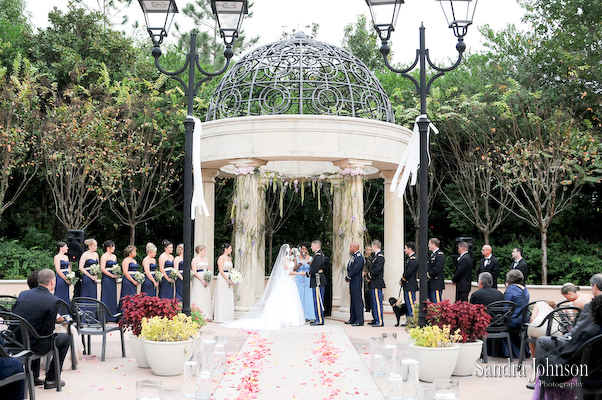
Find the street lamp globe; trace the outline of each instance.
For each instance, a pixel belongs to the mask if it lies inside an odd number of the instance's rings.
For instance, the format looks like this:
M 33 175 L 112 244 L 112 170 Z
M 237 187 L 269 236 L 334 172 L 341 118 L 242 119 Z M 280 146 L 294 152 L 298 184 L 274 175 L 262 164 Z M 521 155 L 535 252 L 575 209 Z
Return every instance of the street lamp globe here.
M 211 6 L 213 14 L 215 15 L 220 29 L 220 34 L 224 41 L 227 47 L 230 47 L 240 32 L 244 18 L 248 13 L 248 0 L 211 0 Z
M 468 27 L 472 24 L 478 0 L 436 0 L 440 3 L 447 21 L 449 28 L 452 28 L 456 37 L 461 41 L 464 36 L 466 35 Z
M 167 36 L 174 17 L 178 11 L 175 0 L 139 0 L 139 3 L 143 11 L 148 32 L 155 46 L 160 45 L 165 37 Z
M 404 0 L 366 0 L 366 2 L 369 7 L 373 22 L 373 24 L 381 40 L 386 43 L 390 39 L 391 33 L 394 29 L 399 12 L 401 4 L 404 4 Z

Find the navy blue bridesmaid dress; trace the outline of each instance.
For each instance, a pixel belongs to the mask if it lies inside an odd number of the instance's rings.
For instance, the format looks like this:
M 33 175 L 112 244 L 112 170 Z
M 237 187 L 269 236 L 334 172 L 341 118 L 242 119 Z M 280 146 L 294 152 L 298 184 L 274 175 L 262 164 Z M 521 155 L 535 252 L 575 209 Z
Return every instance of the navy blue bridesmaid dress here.
M 118 312 L 117 301 L 117 284 L 116 279 L 112 278 L 105 274 L 103 274 L 101 282 L 101 301 L 107 306 L 113 316 L 115 314 Z M 109 272 L 113 273 L 112 269 L 118 262 L 109 259 L 106 263 L 106 268 Z M 107 321 L 112 322 L 116 321 L 116 318 L 112 318 L 107 317 Z
M 120 299 L 126 296 L 131 295 L 135 295 L 137 292 L 137 287 L 128 279 L 124 276 L 122 280 L 121 293 Z M 134 272 L 138 271 L 139 265 L 134 262 L 130 262 L 128 266 L 128 270 L 132 278 L 134 279 Z
M 68 304 L 70 303 L 69 296 L 69 285 L 57 272 L 56 277 L 56 286 L 54 294 L 58 297 L 63 300 Z M 70 265 L 69 261 L 61 260 L 60 263 L 60 269 L 63 274 L 67 275 L 69 271 L 69 265 Z
M 82 274 L 81 287 L 80 297 L 87 297 L 97 299 L 97 285 L 96 281 L 89 278 L 86 274 Z M 89 259 L 85 261 L 84 269 L 90 274 L 90 267 L 94 264 L 98 264 L 98 260 Z
M 159 298 L 165 298 L 169 299 L 174 298 L 174 292 L 172 284 L 168 282 L 164 277 L 159 286 Z M 164 267 L 167 277 L 173 269 L 173 261 L 167 260 Z
M 141 291 L 145 293 L 149 296 L 157 296 L 157 290 L 154 285 L 152 281 L 146 276 L 145 277 L 145 281 L 143 282 L 142 289 Z M 150 263 L 149 266 L 150 271 L 153 276 L 157 268 L 157 264 L 153 263 Z
M 175 298 L 177 298 L 181 303 L 183 300 L 183 280 L 178 277 L 175 284 L 176 291 Z M 183 261 L 181 261 L 180 260 L 178 268 L 181 275 L 182 273 L 182 279 L 183 277 Z

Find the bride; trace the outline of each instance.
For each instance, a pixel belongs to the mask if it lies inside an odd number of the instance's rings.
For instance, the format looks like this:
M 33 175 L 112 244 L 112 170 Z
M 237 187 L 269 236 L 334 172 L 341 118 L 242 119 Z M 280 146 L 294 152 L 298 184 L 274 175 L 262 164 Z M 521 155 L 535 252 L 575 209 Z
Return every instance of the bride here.
M 305 317 L 301 302 L 294 278 L 298 273 L 293 270 L 294 262 L 291 257 L 289 244 L 284 244 L 280 250 L 264 292 L 259 300 L 242 318 L 225 322 L 221 325 L 228 328 L 255 330 L 278 330 L 282 327 L 289 326 L 301 326 L 305 324 Z

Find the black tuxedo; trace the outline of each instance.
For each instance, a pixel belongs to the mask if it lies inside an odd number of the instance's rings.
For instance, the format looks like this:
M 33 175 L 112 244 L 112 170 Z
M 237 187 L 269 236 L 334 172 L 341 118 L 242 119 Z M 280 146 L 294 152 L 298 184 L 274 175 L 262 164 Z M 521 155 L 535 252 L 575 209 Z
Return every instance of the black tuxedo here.
M 456 301 L 468 301 L 468 295 L 471 289 L 471 283 L 473 263 L 470 253 L 466 252 L 459 257 L 454 275 L 451 281 L 456 284 Z
M 523 274 L 524 279 L 524 283 L 526 284 L 528 275 L 528 266 L 526 262 L 522 257 L 518 262 L 518 264 L 515 260 L 511 265 L 510 269 L 516 269 L 520 270 Z
M 491 303 L 495 301 L 499 301 L 503 300 L 503 294 L 498 290 L 492 287 L 484 287 L 476 291 L 471 295 L 470 299 L 470 303 L 475 304 L 481 304 L 487 307 Z
M 499 260 L 495 256 L 491 255 L 489 261 L 484 256 L 479 262 L 477 273 L 477 279 L 480 274 L 484 272 L 488 272 L 492 275 L 493 279 L 493 288 L 497 289 L 497 280 L 499 275 L 500 265 Z M 488 261 L 486 265 L 485 264 L 486 261 Z
M 353 255 L 348 264 L 346 279 L 349 283 L 350 293 L 350 322 L 353 323 L 364 324 L 363 312 L 362 289 L 363 273 L 362 275 L 365 260 L 362 254 L 358 251 L 353 254 Z
M 49 335 L 54 332 L 55 325 L 59 307 L 59 299 L 49 291 L 46 287 L 40 286 L 35 288 L 21 292 L 13 308 L 14 313 L 23 317 L 29 322 L 39 335 Z M 50 351 L 52 344 L 50 339 L 31 340 L 32 351 L 36 354 L 44 354 Z M 60 362 L 62 366 L 70 342 L 67 334 L 60 333 L 56 341 L 59 352 Z M 55 381 L 55 369 L 51 367 L 47 367 L 46 381 Z M 34 369 L 37 369 L 39 374 L 39 360 L 37 360 L 37 365 L 33 365 Z

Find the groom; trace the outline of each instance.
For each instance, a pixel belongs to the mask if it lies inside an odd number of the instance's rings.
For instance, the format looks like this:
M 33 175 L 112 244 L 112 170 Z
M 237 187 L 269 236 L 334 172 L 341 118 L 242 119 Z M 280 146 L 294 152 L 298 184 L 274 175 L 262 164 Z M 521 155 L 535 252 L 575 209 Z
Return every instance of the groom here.
M 313 326 L 320 325 L 324 325 L 324 297 L 325 287 L 327 283 L 324 272 L 327 266 L 327 259 L 321 249 L 321 241 L 315 240 L 311 243 L 311 248 L 314 253 L 314 257 L 310 264 L 310 269 L 305 275 L 310 278 L 310 287 L 312 290 L 314 301 L 314 305 L 316 320 L 309 325 Z

